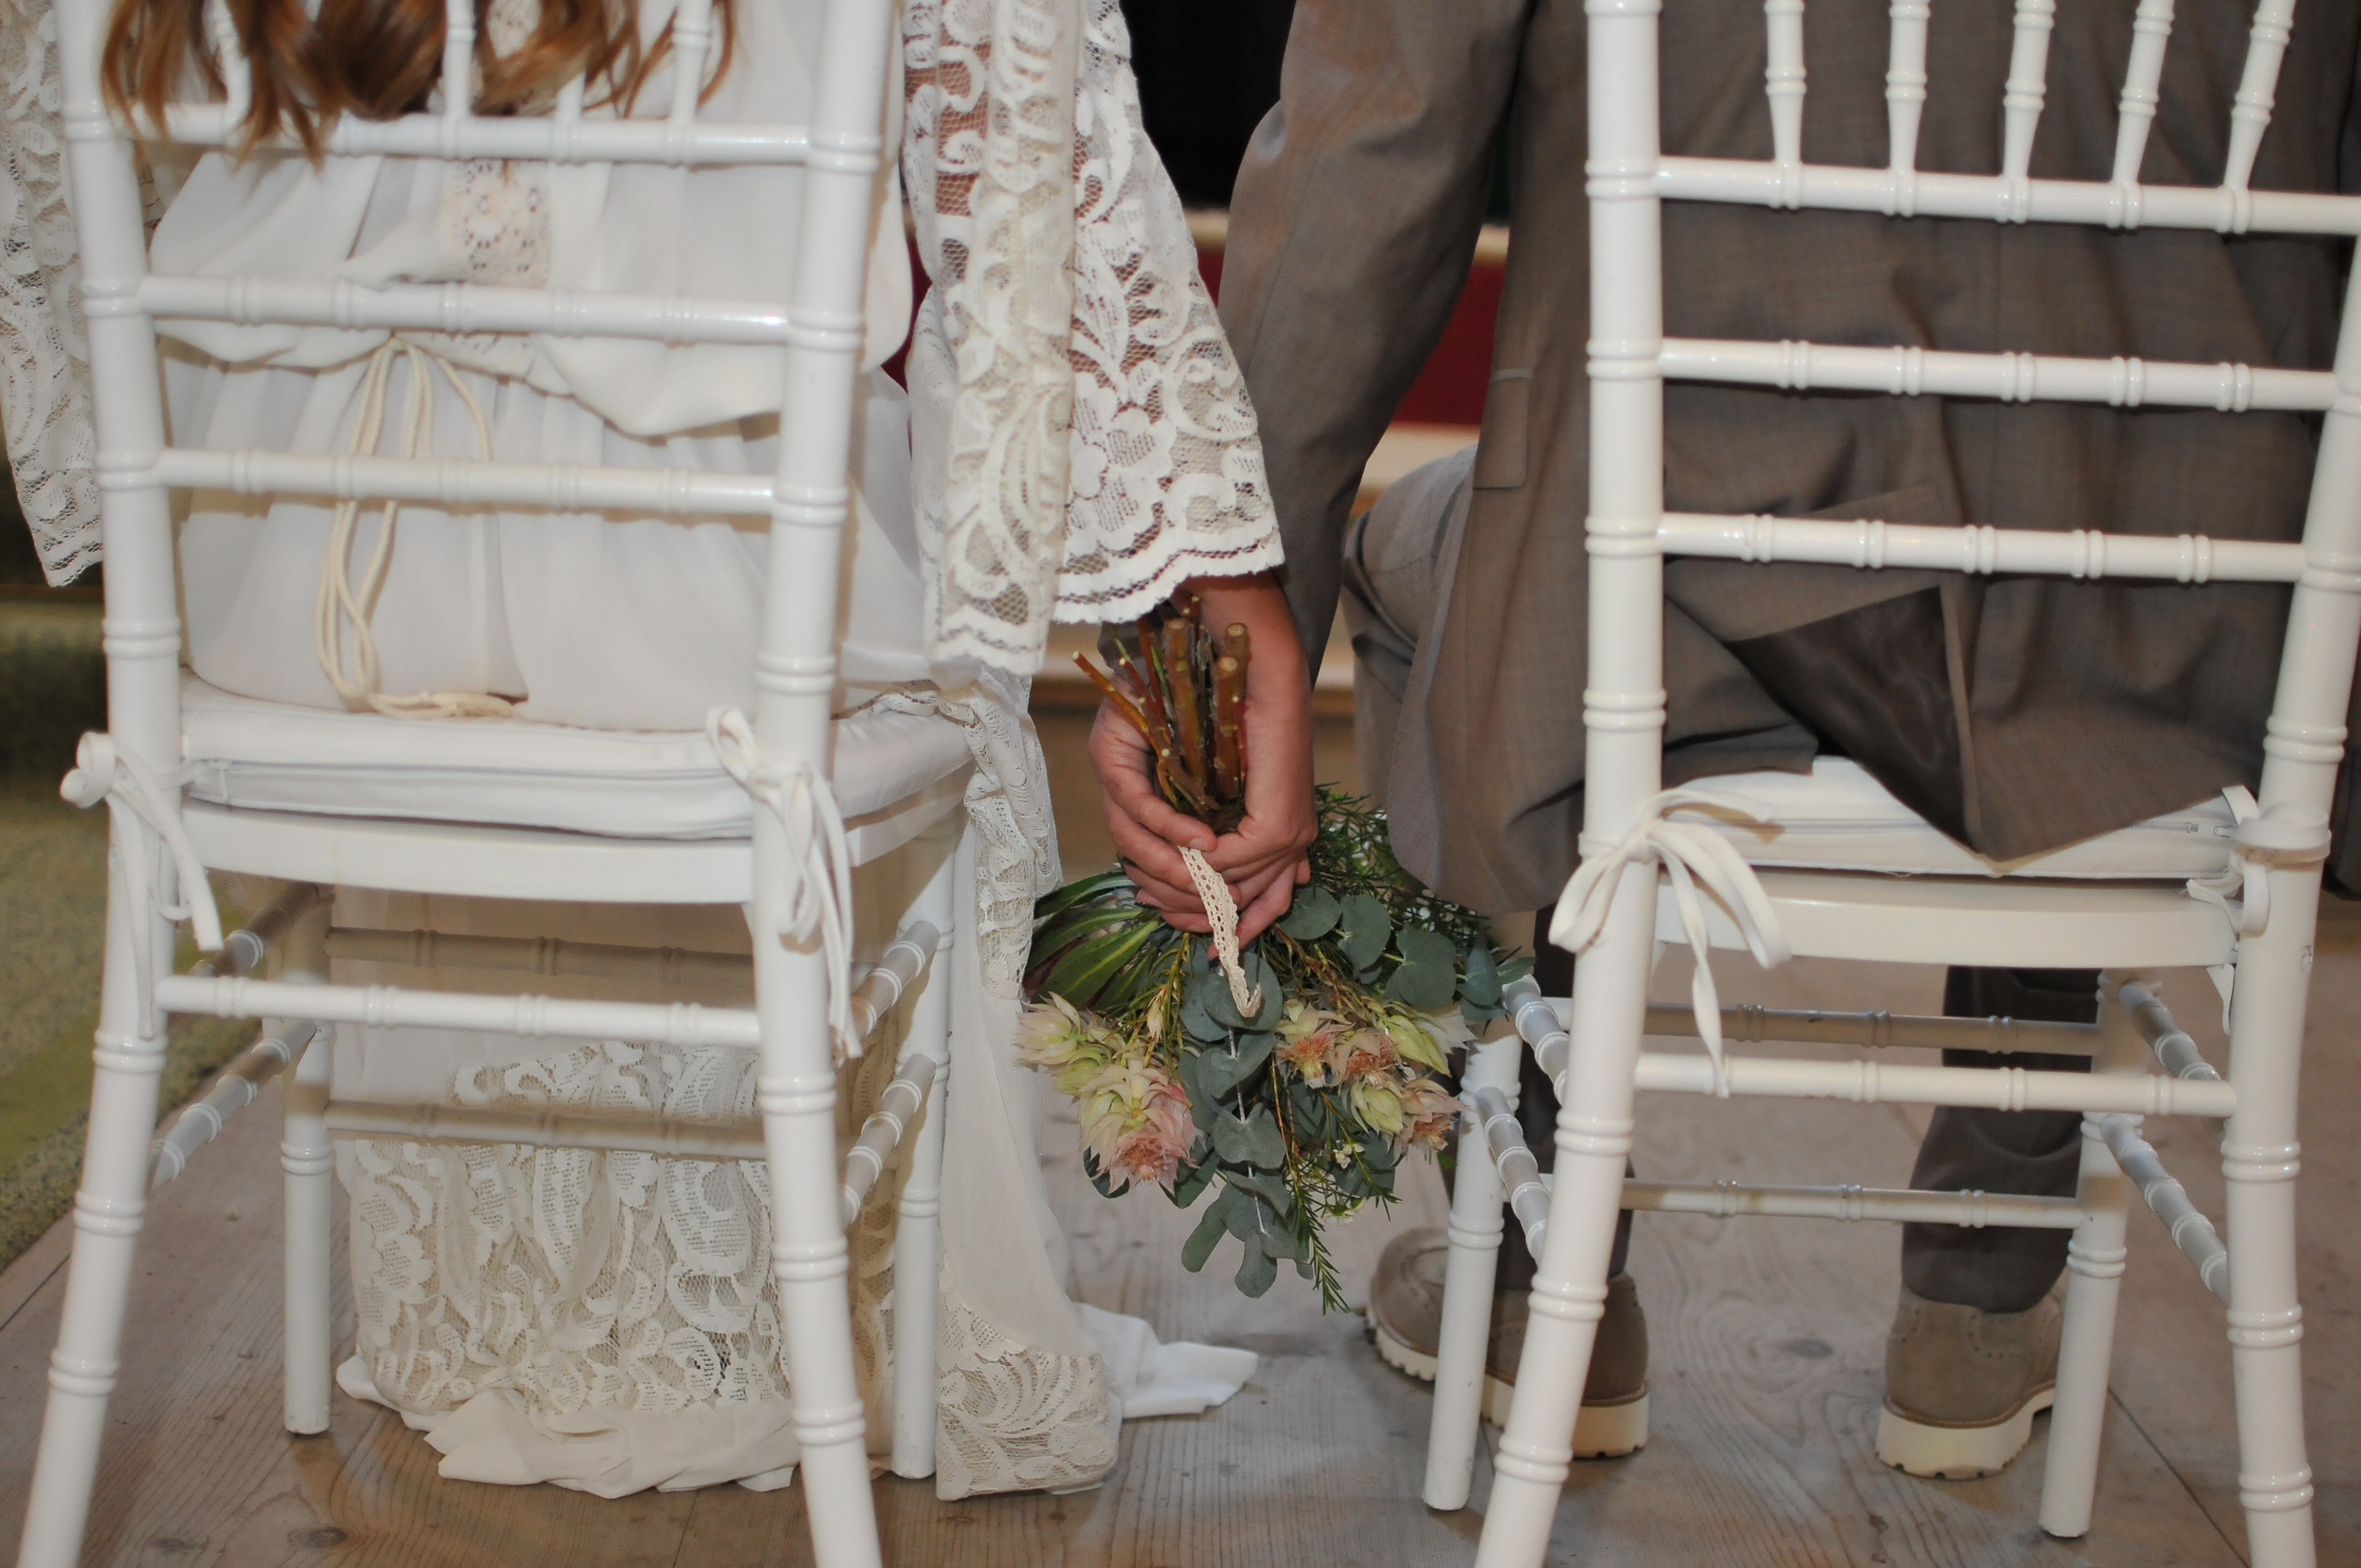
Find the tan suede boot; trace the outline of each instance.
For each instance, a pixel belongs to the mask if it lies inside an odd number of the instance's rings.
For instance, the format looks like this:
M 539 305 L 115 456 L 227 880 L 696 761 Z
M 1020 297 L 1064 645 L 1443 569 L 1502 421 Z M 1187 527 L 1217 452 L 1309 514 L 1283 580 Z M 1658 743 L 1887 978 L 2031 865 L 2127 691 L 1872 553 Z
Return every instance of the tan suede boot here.
M 1609 1296 L 1594 1347 L 1573 1444 L 1576 1458 L 1620 1457 L 1644 1445 L 1648 1436 L 1647 1333 L 1634 1283 L 1627 1272 L 1609 1281 Z M 1375 1344 L 1387 1364 L 1426 1382 L 1436 1376 L 1444 1272 L 1449 1248 L 1446 1234 L 1440 1229 L 1423 1229 L 1399 1235 L 1388 1245 L 1371 1279 L 1367 1317 Z M 1485 1419 L 1505 1426 L 1527 1324 L 1528 1297 L 1521 1291 L 1494 1296 L 1484 1401 Z
M 1887 1346 L 1887 1389 L 1876 1445 L 1880 1460 L 1919 1476 L 1965 1480 L 1999 1472 L 2029 1442 L 2033 1416 L 2053 1403 L 2062 1310 L 2054 1294 L 2021 1312 L 2001 1313 L 1924 1299 L 1905 1287 Z

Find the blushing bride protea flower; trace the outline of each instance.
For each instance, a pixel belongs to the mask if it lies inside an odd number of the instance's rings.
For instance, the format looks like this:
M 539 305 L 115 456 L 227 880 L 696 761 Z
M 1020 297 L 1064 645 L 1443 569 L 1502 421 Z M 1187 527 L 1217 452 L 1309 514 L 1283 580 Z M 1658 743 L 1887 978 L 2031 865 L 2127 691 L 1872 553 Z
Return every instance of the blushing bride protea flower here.
M 1024 1065 L 1055 1073 L 1058 1089 L 1070 1095 L 1076 1095 L 1122 1054 L 1121 1040 L 1087 1018 L 1062 997 L 1053 995 L 1029 1005 L 1019 1017 L 1016 1041 L 1019 1061 Z
M 1408 1078 L 1398 1089 L 1405 1124 L 1397 1136 L 1398 1146 L 1405 1151 L 1411 1146 L 1441 1148 L 1446 1142 L 1461 1108 L 1459 1101 L 1436 1080 L 1421 1075 Z
M 1098 1168 L 1111 1182 L 1153 1181 L 1170 1190 L 1177 1179 L 1179 1166 L 1189 1157 L 1199 1135 L 1183 1089 L 1158 1066 L 1147 1061 L 1123 1060 L 1108 1064 L 1076 1091 L 1083 1142 Z
M 1345 1053 L 1339 1049 L 1345 1039 L 1345 1021 L 1334 1013 L 1306 1006 L 1300 999 L 1290 999 L 1277 1032 L 1280 1036 L 1276 1054 L 1298 1071 L 1309 1086 L 1320 1088 L 1341 1078 Z

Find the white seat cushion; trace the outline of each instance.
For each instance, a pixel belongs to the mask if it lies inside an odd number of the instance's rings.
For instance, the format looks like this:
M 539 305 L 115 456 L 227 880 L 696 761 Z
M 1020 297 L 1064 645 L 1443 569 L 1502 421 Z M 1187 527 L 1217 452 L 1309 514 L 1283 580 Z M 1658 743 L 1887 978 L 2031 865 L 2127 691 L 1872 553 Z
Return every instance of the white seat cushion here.
M 2211 875 L 2228 866 L 2235 825 L 2227 802 L 2219 795 L 2194 806 L 2040 855 L 2007 861 L 1990 860 L 1943 834 L 1905 806 L 1854 761 L 1821 757 L 1807 774 L 1767 771 L 1694 780 L 1695 787 L 1751 801 L 1763 809 L 1776 828 L 1760 828 L 1739 821 L 1718 824 L 1751 863 L 1769 867 L 1926 874 L 2090 879 L 2175 879 Z M 1682 821 L 1705 822 L 1696 812 L 1683 812 Z
M 191 793 L 197 799 L 254 810 L 536 828 L 638 839 L 743 839 L 751 830 L 750 799 L 720 764 L 703 732 L 647 732 L 580 729 L 519 718 L 421 720 L 302 707 L 234 696 L 183 673 L 183 757 L 193 768 Z M 832 780 L 840 809 L 849 824 L 888 809 L 968 769 L 972 758 L 962 731 L 945 719 L 907 714 L 872 712 L 835 723 Z

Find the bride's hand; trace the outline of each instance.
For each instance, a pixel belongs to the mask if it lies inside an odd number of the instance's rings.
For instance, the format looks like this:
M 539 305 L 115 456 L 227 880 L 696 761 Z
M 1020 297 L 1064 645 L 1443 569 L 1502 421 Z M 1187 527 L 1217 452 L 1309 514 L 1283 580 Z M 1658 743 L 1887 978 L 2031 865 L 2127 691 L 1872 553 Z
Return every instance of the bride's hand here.
M 1184 846 L 1198 849 L 1228 883 L 1240 911 L 1240 940 L 1250 940 L 1288 910 L 1293 888 L 1311 878 L 1307 850 L 1316 832 L 1311 756 L 1312 714 L 1304 660 L 1281 590 L 1265 573 L 1246 577 L 1198 578 L 1188 585 L 1202 598 L 1207 626 L 1246 625 L 1251 641 L 1243 740 L 1247 782 L 1246 814 L 1236 831 L 1217 838 L 1207 825 L 1170 807 L 1153 788 L 1153 759 L 1146 741 L 1120 715 L 1103 706 L 1089 748 L 1101 785 L 1105 818 L 1144 905 L 1158 909 L 1177 928 L 1205 934 L 1211 927 L 1179 850 Z

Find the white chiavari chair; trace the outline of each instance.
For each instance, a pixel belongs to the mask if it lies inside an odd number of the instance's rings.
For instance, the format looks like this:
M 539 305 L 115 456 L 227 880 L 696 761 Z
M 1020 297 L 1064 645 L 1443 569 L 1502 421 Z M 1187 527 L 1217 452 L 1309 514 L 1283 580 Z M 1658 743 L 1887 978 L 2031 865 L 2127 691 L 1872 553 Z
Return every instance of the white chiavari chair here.
M 2300 1376 L 2294 1221 L 2297 1083 L 2316 908 L 2361 624 L 2361 334 L 2349 296 L 2332 372 L 1664 337 L 1660 205 L 1669 200 L 1992 221 L 2326 236 L 2361 234 L 2361 199 L 2248 188 L 2292 21 L 2293 0 L 2257 5 L 2219 187 L 2143 186 L 2138 178 L 2173 19 L 2171 0 L 2138 0 L 2110 180 L 2036 179 L 2027 172 L 2042 104 L 2054 0 L 2016 0 L 1998 175 L 1918 172 L 1915 155 L 1927 79 L 1927 0 L 1891 0 L 1890 168 L 1831 167 L 1803 161 L 1805 0 L 1766 0 L 1770 161 L 1664 156 L 1659 148 L 1659 0 L 1587 0 L 1592 302 L 1585 868 L 1559 906 L 1559 935 L 1580 952 L 1571 1001 L 1516 991 L 1516 1033 L 1477 1047 L 1470 1063 L 1425 1498 L 1436 1508 L 1464 1507 L 1482 1402 L 1489 1288 L 1508 1200 L 1540 1266 L 1477 1559 L 1483 1568 L 1531 1568 L 1543 1562 L 1564 1482 L 1619 1209 L 2048 1227 L 2073 1232 L 2040 1526 L 2067 1538 L 2090 1530 L 2128 1205 L 2136 1190 L 2224 1306 L 2235 1375 L 2240 1495 L 2257 1568 L 2306 1568 L 2314 1561 Z M 1755 774 L 1700 783 L 1768 812 L 1759 824 L 1733 824 L 1661 785 L 1664 555 L 2294 587 L 2260 790 L 2004 868 L 1947 841 L 1849 763 L 1820 764 L 1813 781 Z M 1817 390 L 2326 413 L 2301 543 L 1669 513 L 1664 509 L 1663 386 L 1666 378 Z M 2073 1198 L 1624 1180 L 1638 1090 L 2082 1112 L 2079 1190 Z M 1693 1009 L 1648 1006 L 1652 950 L 1661 941 L 1852 959 L 2102 970 L 2097 1026 L 1719 1009 L 1708 978 Z M 2090 1054 L 2092 1074 L 1719 1056 L 1720 1040 Z M 2222 1117 L 2228 1245 L 2139 1135 L 2144 1115 Z M 2235 978 L 2227 1075 L 2207 1065 L 2156 995 L 2157 970 L 2200 966 Z M 1555 1179 L 1540 1176 L 1511 1113 L 1518 1051 L 1530 1046 L 1560 1089 Z M 1707 1036 L 1708 1056 L 1642 1051 L 1642 1035 Z
M 828 0 L 809 126 L 705 122 L 697 115 L 712 29 L 710 0 L 682 0 L 671 16 L 670 111 L 661 117 L 586 117 L 578 80 L 540 117 L 473 114 L 474 5 L 448 4 L 439 110 L 381 122 L 341 121 L 330 153 L 694 166 L 799 165 L 805 170 L 795 255 L 780 258 L 776 299 L 736 301 L 455 284 L 390 286 L 150 274 L 132 134 L 104 106 L 98 75 L 108 0 L 58 0 L 67 154 L 95 389 L 105 554 L 109 730 L 86 739 L 68 797 L 111 807 L 115 848 L 93 1104 L 63 1319 L 19 1561 L 28 1568 L 71 1568 L 84 1538 L 145 1202 L 275 1072 L 286 1077 L 287 1427 L 315 1433 L 329 1425 L 330 1135 L 337 1133 L 769 1160 L 774 1204 L 772 1255 L 787 1347 L 795 1432 L 818 1561 L 854 1568 L 879 1561 L 848 1295 L 846 1223 L 912 1127 L 896 1245 L 895 1364 L 894 1468 L 932 1473 L 935 1253 L 953 901 L 967 743 L 949 721 L 904 713 L 831 719 L 858 357 L 893 20 L 885 0 Z M 440 723 L 246 703 L 183 677 L 170 493 L 187 486 L 258 494 L 768 518 L 771 553 L 751 718 L 678 735 L 581 730 L 503 718 Z M 783 413 L 774 475 L 175 448 L 167 440 L 156 318 L 777 345 Z M 426 1027 L 758 1049 L 758 1117 L 741 1124 L 332 1100 L 326 1025 Z M 329 927 L 324 885 L 489 898 L 743 907 L 753 934 L 752 957 Z M 751 1008 L 331 985 L 330 957 L 576 975 L 750 978 Z M 266 1019 L 262 1039 L 151 1146 L 167 1016 L 180 1013 Z M 895 1082 L 840 1168 L 833 1046 L 869 1031 L 907 987 L 917 992 Z M 851 868 L 895 850 L 918 857 L 899 932 L 853 988 Z M 204 148 L 236 145 L 251 81 L 214 6 L 226 101 L 173 107 L 167 139 Z M 205 882 L 209 869 L 291 880 L 294 890 L 224 943 Z M 215 956 L 186 976 L 171 972 L 177 918 Z M 282 936 L 280 980 L 246 974 Z

